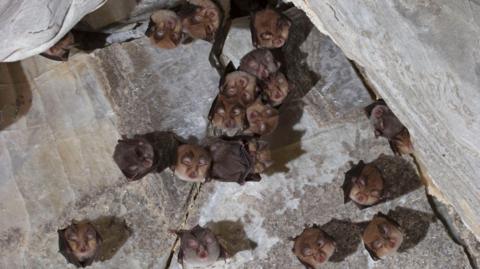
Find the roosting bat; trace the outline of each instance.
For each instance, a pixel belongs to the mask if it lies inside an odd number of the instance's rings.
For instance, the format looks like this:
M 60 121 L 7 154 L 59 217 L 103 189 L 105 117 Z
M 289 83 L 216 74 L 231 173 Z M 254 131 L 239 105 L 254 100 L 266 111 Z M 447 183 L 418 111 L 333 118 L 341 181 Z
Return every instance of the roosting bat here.
M 385 215 L 379 212 L 369 223 L 365 229 L 363 233 L 362 238 L 366 248 L 369 252 L 373 259 L 380 259 L 386 256 L 396 253 L 398 249 L 402 243 L 404 237 L 399 225 L 394 221 L 390 219 Z
M 261 80 L 265 80 L 273 74 L 277 72 L 280 67 L 280 62 L 276 61 L 272 53 L 267 49 L 255 49 L 248 53 L 241 59 L 239 69 L 255 76 Z
M 241 185 L 248 181 L 260 181 L 261 177 L 259 174 L 272 164 L 270 153 L 266 142 L 255 140 L 257 139 L 244 137 L 242 138 L 237 137 L 233 139 L 222 139 L 218 138 L 210 140 L 208 147 L 212 157 L 212 167 L 210 173 L 210 178 L 215 180 L 227 182 L 236 182 Z
M 250 26 L 252 38 L 253 45 L 257 48 L 270 48 L 268 49 L 278 48 L 282 47 L 286 42 L 288 38 L 291 22 L 286 16 L 275 10 L 270 8 L 266 8 L 266 9 L 255 12 L 252 16 L 251 21 L 251 26 Z
M 303 232 L 298 236 L 294 240 L 294 246 L 292 251 L 302 264 L 304 264 L 307 269 L 320 269 L 322 264 L 326 263 L 333 254 L 336 248 L 336 244 L 333 238 L 316 226 L 314 226 L 309 228 L 305 228 Z
M 379 169 L 372 163 L 365 164 L 362 160 L 360 162 L 347 172 L 345 176 L 345 181 L 342 187 L 344 191 L 345 198 L 345 202 L 352 201 L 361 207 L 367 207 L 378 203 L 384 199 L 384 180 Z
M 153 132 L 142 135 L 135 135 L 132 139 L 125 138 L 118 140 L 113 156 L 114 160 L 125 176 L 131 181 L 140 179 L 152 171 L 158 172 L 162 172 L 165 168 L 170 167 L 176 163 L 177 149 L 180 144 L 178 137 L 173 132 Z
M 265 98 L 267 99 L 269 104 L 275 107 L 280 105 L 285 99 L 289 93 L 291 87 L 287 79 L 283 73 L 277 72 L 269 77 L 269 78 L 263 81 L 263 90 Z
M 391 140 L 389 142 L 392 149 L 394 153 L 399 155 L 406 154 L 413 154 L 414 151 L 409 132 L 407 128 L 405 128 Z
M 245 129 L 246 125 L 246 116 L 245 107 L 237 100 L 231 100 L 224 96 L 219 94 L 214 101 L 210 110 L 209 115 L 209 120 L 214 130 L 214 135 L 219 135 L 234 136 L 239 134 Z
M 183 180 L 191 182 L 204 182 L 206 178 L 209 171 L 212 159 L 209 152 L 204 148 L 198 145 L 190 144 L 184 144 L 179 146 L 177 152 L 177 159 L 175 165 L 172 169 L 177 177 Z
M 200 39 L 212 42 L 215 37 L 215 35 L 221 24 L 224 16 L 223 11 L 219 4 L 212 0 L 188 0 L 186 4 L 180 6 L 177 15 L 181 18 L 183 26 L 183 30 L 186 34 L 195 39 Z
M 182 40 L 183 32 L 183 27 L 182 22 L 180 18 L 175 12 L 168 10 L 158 10 L 150 16 L 150 21 L 145 35 L 149 37 L 150 41 L 156 46 L 160 48 L 170 49 L 175 48 L 179 45 Z
M 219 242 L 217 238 L 210 229 L 202 227 L 198 225 L 190 230 L 183 230 L 175 231 L 176 234 L 180 236 L 180 248 L 178 254 L 178 261 L 182 266 L 201 267 L 209 266 L 221 258 L 225 258 L 226 256 L 224 249 Z
M 52 60 L 61 61 L 66 61 L 68 58 L 70 50 L 73 47 L 75 42 L 73 34 L 69 32 L 53 46 L 46 51 L 40 54 L 40 55 L 50 59 Z
M 85 222 L 86 223 L 73 224 L 65 229 L 58 231 L 60 252 L 64 255 L 69 262 L 77 266 L 84 267 L 91 265 L 93 261 L 97 258 L 102 242 L 102 238 L 91 223 Z
M 246 112 L 249 127 L 243 132 L 246 134 L 265 135 L 270 134 L 277 128 L 279 120 L 279 115 L 278 111 L 274 108 L 267 104 L 263 104 L 259 97 L 252 105 L 248 106 Z
M 226 75 L 223 84 L 220 88 L 220 94 L 226 97 L 233 102 L 238 102 L 245 107 L 253 103 L 255 100 L 259 91 L 257 87 L 257 82 L 256 77 L 247 73 L 243 71 L 235 71 Z

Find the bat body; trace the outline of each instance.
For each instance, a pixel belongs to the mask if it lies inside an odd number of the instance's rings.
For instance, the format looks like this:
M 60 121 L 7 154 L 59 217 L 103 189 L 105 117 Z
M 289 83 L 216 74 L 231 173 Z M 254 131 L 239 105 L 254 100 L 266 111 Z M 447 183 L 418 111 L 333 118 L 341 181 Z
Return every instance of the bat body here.
M 279 71 L 269 77 L 264 82 L 263 90 L 265 99 L 267 100 L 269 104 L 275 107 L 281 105 L 289 93 L 291 88 L 291 87 L 285 75 Z
M 234 136 L 242 133 L 246 126 L 246 111 L 244 106 L 239 101 L 232 98 L 229 98 L 221 94 L 219 94 L 214 101 L 210 110 L 209 115 L 209 119 L 210 123 L 214 129 L 214 134 L 219 135 Z
M 362 239 L 364 243 L 366 248 L 374 259 L 381 259 L 392 254 L 396 253 L 403 241 L 404 236 L 398 224 L 383 214 L 379 213 L 371 220 L 363 232 Z
M 178 260 L 180 264 L 196 268 L 197 267 L 205 267 L 211 265 L 219 259 L 225 257 L 225 253 L 217 238 L 210 229 L 202 227 L 198 225 L 190 230 L 181 230 L 176 232 L 180 237 L 180 247 L 178 255 Z
M 295 255 L 299 260 L 308 269 L 321 269 L 322 264 L 326 263 L 333 254 L 335 250 L 336 246 L 335 241 L 326 233 L 322 230 L 316 226 L 305 229 L 301 234 L 294 239 L 294 246 L 292 250 Z
M 76 48 L 80 50 L 87 51 L 91 51 L 95 49 L 102 48 L 108 45 L 106 41 L 109 34 L 83 31 L 73 29 L 68 33 L 59 41 L 56 44 L 40 55 L 53 60 L 60 61 L 67 61 L 72 48 Z
M 60 248 L 60 252 L 66 257 L 68 261 L 79 267 L 84 267 L 90 265 L 97 257 L 100 247 L 102 243 L 102 239 L 91 223 L 86 223 L 72 224 L 72 225 L 63 230 L 58 231 L 59 235 Z
M 210 169 L 212 159 L 209 152 L 204 148 L 198 145 L 190 144 L 184 144 L 179 146 L 177 150 L 177 159 L 175 165 L 172 169 L 177 177 L 183 180 L 191 182 L 204 182 Z
M 223 83 L 220 87 L 220 94 L 224 96 L 233 102 L 237 102 L 246 107 L 254 102 L 258 94 L 259 90 L 257 87 L 257 80 L 254 76 L 243 71 L 234 71 L 226 75 Z
M 274 108 L 267 104 L 263 104 L 259 97 L 254 103 L 247 107 L 246 112 L 247 119 L 248 123 L 248 129 L 245 130 L 245 134 L 265 135 L 270 134 L 277 128 L 279 120 L 279 115 L 278 111 Z
M 286 42 L 288 38 L 291 25 L 290 20 L 286 16 L 275 10 L 270 8 L 268 8 L 255 12 L 252 16 L 250 29 L 251 27 L 252 41 L 253 45 L 257 48 L 264 48 L 273 49 L 282 47 Z
M 152 44 L 160 48 L 169 49 L 175 48 L 181 43 L 183 34 L 183 27 L 182 22 L 180 18 L 175 12 L 168 10 L 157 10 L 150 18 L 150 22 L 145 35 L 148 36 Z
M 280 63 L 276 60 L 272 53 L 267 49 L 262 48 L 260 49 L 256 49 L 246 54 L 240 61 L 239 71 L 241 70 L 251 74 L 257 77 L 257 79 L 264 80 L 272 75 L 277 72 L 280 67 Z
M 367 207 L 378 203 L 384 199 L 384 180 L 379 169 L 372 163 L 365 164 L 362 160 L 358 164 L 346 173 L 345 182 L 343 186 L 345 197 L 345 202 L 352 201 L 361 207 Z
M 118 140 L 113 156 L 114 160 L 128 180 L 132 181 L 140 179 L 151 172 L 161 172 L 166 168 L 171 166 L 176 162 L 177 149 L 180 145 L 180 141 L 174 133 L 170 132 L 154 132 L 141 135 L 136 135 L 131 139 L 126 138 Z

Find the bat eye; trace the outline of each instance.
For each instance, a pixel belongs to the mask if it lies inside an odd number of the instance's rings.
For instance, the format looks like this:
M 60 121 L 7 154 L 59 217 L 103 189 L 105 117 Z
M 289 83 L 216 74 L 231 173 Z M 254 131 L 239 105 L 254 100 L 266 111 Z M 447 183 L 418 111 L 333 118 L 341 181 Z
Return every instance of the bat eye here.
M 366 186 L 366 181 L 364 177 L 359 177 L 356 182 L 358 185 L 362 186 Z
M 182 163 L 188 166 L 190 166 L 192 162 L 191 158 L 187 157 L 185 157 L 182 159 Z
M 139 168 L 138 167 L 137 165 L 131 165 L 133 166 L 129 166 L 128 169 L 131 171 L 135 171 Z
M 389 225 L 384 224 L 380 224 L 378 228 L 380 232 L 383 236 L 388 236 L 390 231 L 389 227 L 387 226 Z
M 258 68 L 258 64 L 255 60 L 251 60 L 248 65 L 252 68 L 254 68 L 254 69 Z
M 285 79 L 281 77 L 280 77 L 276 80 L 280 83 L 284 83 L 285 81 Z
M 238 85 L 243 88 L 247 85 L 247 81 L 249 81 L 245 78 L 243 77 L 239 79 L 238 80 Z
M 223 108 L 218 108 L 216 111 L 216 113 L 221 114 L 219 115 L 224 115 L 225 111 Z
M 325 244 L 325 240 L 322 238 L 318 239 L 317 242 L 318 246 L 322 248 Z
M 198 247 L 198 243 L 194 240 L 193 239 L 189 239 L 187 242 L 187 245 L 192 248 L 196 248 Z
M 204 158 L 200 158 L 199 161 L 199 165 L 204 166 L 204 165 L 208 165 L 208 161 Z
M 250 117 L 253 119 L 257 118 L 259 115 L 260 114 L 256 111 L 254 111 L 250 113 Z
M 241 112 L 242 111 L 238 108 L 236 108 L 233 110 L 233 114 L 236 116 L 240 114 Z
M 261 34 L 260 33 L 260 37 L 265 40 L 270 40 L 272 38 L 272 34 L 269 32 L 265 32 Z
M 249 100 L 253 99 L 251 97 L 251 94 L 247 92 L 246 91 L 243 95 L 245 100 L 249 101 Z
M 207 10 L 206 9 L 205 15 L 211 19 L 213 19 L 217 16 L 217 12 L 211 9 Z
M 205 237 L 205 241 L 207 244 L 211 244 L 215 241 L 214 240 L 211 235 L 206 235 Z
M 372 243 L 372 247 L 375 249 L 378 249 L 382 248 L 384 244 L 383 245 L 383 241 L 379 239 L 380 240 L 377 240 Z
M 306 247 L 305 247 L 302 252 L 303 255 L 306 256 L 310 256 L 314 253 L 313 252 L 310 248 Z
M 261 133 L 262 131 L 262 133 L 266 131 L 266 127 L 265 123 L 262 122 L 260 125 L 260 129 L 259 127 L 260 131 Z
M 370 192 L 370 195 L 376 198 L 379 198 L 380 196 L 380 191 L 376 190 L 374 190 Z
M 271 116 L 273 113 L 274 112 L 270 109 L 268 109 L 264 112 L 268 115 L 266 116 Z

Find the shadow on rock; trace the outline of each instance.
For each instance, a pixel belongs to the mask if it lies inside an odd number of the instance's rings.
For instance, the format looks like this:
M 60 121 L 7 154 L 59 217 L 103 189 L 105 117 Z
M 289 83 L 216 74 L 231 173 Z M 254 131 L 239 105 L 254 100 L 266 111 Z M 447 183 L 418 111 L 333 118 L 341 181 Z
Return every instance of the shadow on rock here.
M 330 235 L 335 241 L 336 245 L 336 248 L 334 253 L 329 260 L 331 262 L 340 262 L 344 261 L 347 257 L 351 255 L 357 251 L 358 247 L 361 243 L 361 235 L 362 231 L 360 226 L 348 220 L 343 220 L 333 219 L 320 227 L 324 231 Z
M 225 248 L 228 255 L 233 256 L 237 253 L 246 250 L 252 250 L 257 247 L 257 243 L 248 238 L 244 229 L 244 225 L 239 220 L 235 221 L 225 220 L 224 221 L 214 222 L 210 222 L 205 225 L 218 237 L 218 238 L 223 247 Z

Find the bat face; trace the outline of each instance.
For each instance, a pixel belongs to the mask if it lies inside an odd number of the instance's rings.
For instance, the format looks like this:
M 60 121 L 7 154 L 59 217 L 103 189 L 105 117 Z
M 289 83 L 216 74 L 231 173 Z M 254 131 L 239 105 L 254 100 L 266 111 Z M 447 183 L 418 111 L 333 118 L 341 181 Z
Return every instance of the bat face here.
M 178 147 L 177 152 L 177 160 L 174 169 L 175 175 L 179 177 L 180 179 L 191 182 L 204 182 L 210 167 L 211 163 L 211 157 L 208 151 L 202 147 L 197 145 L 189 144 L 185 144 Z
M 179 17 L 173 11 L 167 10 L 159 10 L 154 13 L 151 17 L 150 23 L 146 33 L 153 45 L 154 45 L 160 48 L 169 49 L 176 48 L 182 40 L 183 31 L 182 33 L 183 28 L 182 23 Z
M 254 76 L 247 73 L 243 71 L 235 71 L 230 73 L 225 77 L 225 81 L 220 89 L 220 93 L 230 99 L 238 100 L 244 107 L 254 102 L 256 97 L 257 90 L 256 79 Z
M 376 215 L 370 222 L 364 231 L 362 238 L 367 249 L 371 253 L 374 258 L 382 258 L 386 256 L 391 255 L 396 252 L 402 243 L 403 239 L 403 234 L 399 229 L 396 223 L 394 223 L 382 216 Z
M 239 69 L 253 75 L 261 80 L 265 80 L 273 74 L 279 69 L 280 65 L 275 59 L 272 53 L 267 49 L 255 49 L 247 54 L 241 59 Z
M 267 79 L 265 84 L 264 91 L 267 96 L 269 101 L 272 106 L 277 106 L 281 104 L 287 96 L 290 90 L 290 87 L 288 81 L 283 73 L 279 72 L 271 76 Z
M 411 141 L 409 133 L 407 128 L 404 128 L 400 133 L 395 136 L 391 142 L 392 142 L 394 150 L 395 153 L 400 154 L 413 154 L 414 148 L 413 150 L 413 145 Z
M 233 136 L 240 132 L 244 130 L 246 124 L 245 113 L 245 109 L 240 102 L 234 100 L 230 100 L 225 97 L 219 94 L 214 106 L 213 110 L 213 114 L 211 117 L 211 121 L 214 127 L 219 129 L 228 136 Z
M 254 29 L 252 29 L 253 39 L 253 45 L 258 48 L 279 48 L 283 46 L 288 38 L 290 29 L 291 23 L 285 16 L 283 16 L 278 12 L 272 9 L 268 8 L 257 12 L 253 15 L 253 22 L 252 24 Z
M 221 247 L 215 235 L 207 228 L 203 228 L 198 225 L 191 230 L 182 232 L 181 239 L 180 237 L 181 243 L 180 250 L 183 261 L 180 263 L 186 263 L 192 266 L 196 267 L 200 267 L 207 266 L 212 264 L 220 258 L 221 252 Z
M 319 228 L 314 227 L 310 228 L 306 228 L 295 240 L 293 251 L 297 258 L 304 264 L 312 268 L 317 269 L 321 268 L 321 265 L 327 262 L 334 252 L 336 247 L 336 245 L 332 238 Z
M 268 105 L 264 105 L 259 98 L 253 104 L 248 107 L 246 112 L 248 121 L 249 127 L 246 131 L 253 134 L 262 135 L 270 134 L 275 130 L 278 125 L 279 118 L 279 114 L 277 110 Z
M 366 164 L 363 168 L 360 175 L 352 177 L 352 186 L 349 194 L 349 198 L 358 204 L 367 206 L 372 205 L 376 203 L 381 199 L 383 191 L 384 186 L 384 182 L 380 172 L 375 166 L 371 164 Z
M 41 55 L 53 60 L 62 61 L 66 61 L 68 58 L 70 49 L 72 48 L 75 42 L 74 35 L 70 32 L 69 32 L 60 40 L 53 46 L 43 53 Z
M 385 105 L 381 104 L 376 104 L 373 108 L 370 115 L 370 119 L 375 129 L 375 136 L 382 136 L 387 138 L 392 139 L 405 128 L 402 124 L 389 108 Z
M 116 145 L 113 157 L 117 165 L 121 170 L 126 177 L 130 180 L 135 180 L 139 179 L 145 175 L 153 169 L 154 163 L 154 159 L 155 155 L 153 147 L 145 138 L 139 138 L 119 140 L 117 145 Z
M 258 141 L 253 139 L 248 142 L 248 148 L 249 152 L 253 158 L 254 162 L 254 173 L 262 173 L 266 169 L 272 165 L 273 163 L 271 156 L 271 152 L 268 146 L 268 143 L 264 141 Z
M 85 223 L 81 224 L 73 224 L 66 229 L 65 228 L 64 235 L 69 249 L 75 258 L 81 263 L 88 261 L 91 263 L 97 252 L 101 243 L 101 239 L 98 234 L 94 227 L 89 223 Z
M 215 34 L 218 29 L 221 22 L 221 11 L 217 5 L 210 0 L 194 0 L 189 2 L 196 6 L 194 12 L 189 13 L 188 16 L 184 17 L 182 21 L 184 27 L 184 31 L 192 37 L 198 39 L 209 41 L 214 41 Z

